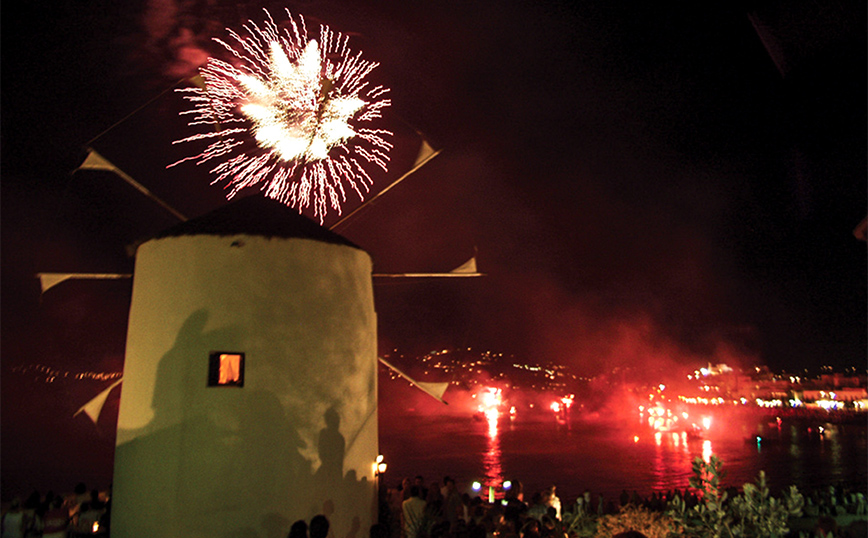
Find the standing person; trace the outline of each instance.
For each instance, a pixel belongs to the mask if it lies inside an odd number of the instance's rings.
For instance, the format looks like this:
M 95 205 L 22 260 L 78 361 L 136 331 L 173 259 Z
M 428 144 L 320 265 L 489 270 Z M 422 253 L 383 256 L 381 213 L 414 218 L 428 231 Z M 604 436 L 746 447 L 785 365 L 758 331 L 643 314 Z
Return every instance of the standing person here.
M 402 502 L 410 498 L 411 479 L 407 477 L 402 480 L 401 485 L 399 489 L 402 495 Z
M 448 476 L 444 480 L 444 515 L 445 519 L 450 525 L 450 529 L 454 532 L 457 526 L 458 520 L 464 518 L 464 513 L 462 500 L 460 495 L 457 490 L 454 479 Z
M 22 510 L 20 498 L 15 497 L 11 503 L 9 510 L 2 518 L 2 538 L 24 538 L 25 530 L 27 521 L 24 511 Z
M 403 516 L 402 521 L 402 528 L 404 532 L 404 538 L 416 538 L 419 531 L 422 525 L 427 503 L 421 496 L 420 486 L 413 484 L 410 489 L 410 497 L 402 503 L 402 509 Z
M 524 500 L 523 485 L 521 481 L 514 480 L 505 495 L 505 499 L 514 500 L 524 504 Z
M 437 482 L 432 482 L 427 491 L 425 498 L 427 506 L 426 507 L 427 513 L 434 518 L 439 520 L 443 520 L 443 502 L 444 500 L 439 486 Z
M 534 492 L 531 498 L 531 502 L 526 516 L 540 521 L 544 515 L 548 512 L 548 491 L 543 492 Z
M 420 495 L 422 499 L 427 499 L 428 494 L 428 490 L 424 483 L 424 479 L 422 475 L 417 475 L 415 478 L 413 483 L 418 486 L 420 491 Z
M 559 499 L 556 494 L 556 486 L 553 485 L 547 490 L 546 495 L 547 499 L 546 504 L 549 507 L 555 510 L 556 519 L 561 520 L 561 503 Z M 587 494 L 590 496 L 590 493 Z
M 23 503 L 24 518 L 26 523 L 25 533 L 25 537 L 36 537 L 42 535 L 42 528 L 43 524 L 42 520 L 41 501 L 41 497 L 38 491 L 34 490 Z
M 70 504 L 70 517 L 75 520 L 80 510 L 82 503 L 88 502 L 90 499 L 90 494 L 85 483 L 84 482 L 80 482 L 74 487 L 75 499 L 74 503 Z
M 630 497 L 628 493 L 623 488 L 619 498 L 620 505 L 622 508 L 626 506 L 630 501 Z
M 390 538 L 400 538 L 402 531 L 401 525 L 402 515 L 402 504 L 405 499 L 403 496 L 402 484 L 398 484 L 398 488 L 390 488 L 387 493 L 387 501 L 389 509 L 390 518 L 388 527 L 390 532 Z M 407 491 L 409 494 L 409 486 L 407 486 Z
M 60 496 L 55 496 L 49 508 L 44 517 L 43 538 L 66 538 L 70 523 L 69 512 L 68 508 L 64 506 L 64 499 Z

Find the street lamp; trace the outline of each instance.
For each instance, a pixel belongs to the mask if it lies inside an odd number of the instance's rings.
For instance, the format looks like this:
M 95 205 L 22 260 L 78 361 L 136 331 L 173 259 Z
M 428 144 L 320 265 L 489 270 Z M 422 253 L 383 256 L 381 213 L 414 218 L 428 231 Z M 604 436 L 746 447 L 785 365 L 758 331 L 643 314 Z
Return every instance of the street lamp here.
M 378 475 L 385 473 L 387 469 L 387 464 L 384 460 L 384 455 L 378 455 L 376 459 L 375 468 L 375 474 Z

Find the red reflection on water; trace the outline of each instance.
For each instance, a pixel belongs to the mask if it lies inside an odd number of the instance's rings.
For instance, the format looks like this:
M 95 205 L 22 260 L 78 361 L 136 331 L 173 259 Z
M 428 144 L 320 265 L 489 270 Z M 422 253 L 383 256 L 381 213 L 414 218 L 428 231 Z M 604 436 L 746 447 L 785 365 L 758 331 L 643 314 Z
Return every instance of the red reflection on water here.
M 674 477 L 683 476 L 686 470 L 691 468 L 692 455 L 686 432 L 674 432 L 664 433 L 657 430 L 654 434 L 655 452 L 651 462 L 653 474 L 653 488 L 657 490 L 664 490 L 672 487 Z
M 666 474 L 665 455 L 662 449 L 663 442 L 662 433 L 659 431 L 655 431 L 654 437 L 656 449 L 652 462 L 652 466 L 654 477 L 654 486 L 656 489 L 660 489 Z
M 708 464 L 713 453 L 712 448 L 712 444 L 710 440 L 706 439 L 702 443 L 702 459 Z
M 484 485 L 488 488 L 497 488 L 503 483 L 502 453 L 500 444 L 498 424 L 503 403 L 502 389 L 494 387 L 487 387 L 480 392 L 478 399 L 478 411 L 485 419 L 487 426 L 487 449 L 483 456 Z
M 483 457 L 483 463 L 485 478 L 484 482 L 487 488 L 491 487 L 496 488 L 500 486 L 504 479 L 504 475 L 502 465 L 502 452 L 500 442 L 498 425 L 500 413 L 496 408 L 485 410 L 485 416 L 487 423 L 487 450 Z

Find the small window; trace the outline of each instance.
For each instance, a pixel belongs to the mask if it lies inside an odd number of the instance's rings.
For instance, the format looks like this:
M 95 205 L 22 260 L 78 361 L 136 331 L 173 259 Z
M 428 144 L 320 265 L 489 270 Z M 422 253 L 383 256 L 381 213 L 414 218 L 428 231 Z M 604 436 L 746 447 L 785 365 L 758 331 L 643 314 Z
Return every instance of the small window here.
M 228 352 L 212 352 L 209 357 L 209 363 L 208 386 L 227 386 L 242 387 L 244 382 L 244 353 Z

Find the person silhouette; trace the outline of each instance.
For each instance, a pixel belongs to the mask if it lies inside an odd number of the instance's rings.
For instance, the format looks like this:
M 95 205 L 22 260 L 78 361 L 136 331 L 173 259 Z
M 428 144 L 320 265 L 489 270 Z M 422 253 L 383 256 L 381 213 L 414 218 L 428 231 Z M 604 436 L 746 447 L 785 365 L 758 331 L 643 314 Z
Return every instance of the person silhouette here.
M 330 488 L 335 486 L 343 479 L 343 463 L 345 451 L 345 440 L 339 430 L 340 422 L 340 417 L 334 407 L 330 407 L 325 413 L 324 418 L 327 426 L 321 430 L 319 436 L 318 450 L 321 464 L 319 475 Z
M 298 520 L 293 523 L 288 534 L 287 538 L 308 538 L 308 527 L 307 523 L 303 520 Z
M 329 533 L 330 523 L 325 515 L 320 514 L 313 517 L 310 522 L 309 529 L 309 538 L 327 538 Z

